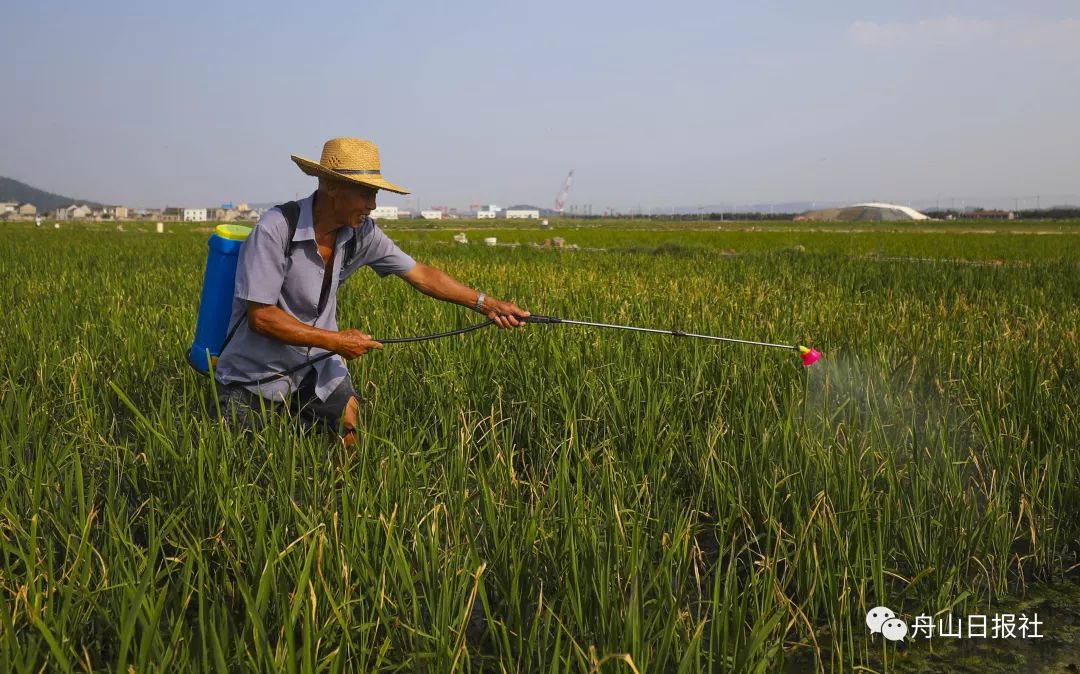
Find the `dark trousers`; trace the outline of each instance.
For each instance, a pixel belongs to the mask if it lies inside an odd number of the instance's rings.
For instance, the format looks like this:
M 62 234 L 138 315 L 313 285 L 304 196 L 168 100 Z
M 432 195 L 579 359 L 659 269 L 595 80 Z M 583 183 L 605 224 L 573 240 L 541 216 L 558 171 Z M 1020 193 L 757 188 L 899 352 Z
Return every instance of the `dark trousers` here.
M 329 433 L 339 434 L 342 416 L 350 399 L 357 395 L 348 375 L 325 400 L 320 400 L 315 393 L 316 374 L 313 367 L 304 377 L 298 389 L 283 400 L 265 398 L 248 390 L 240 384 L 218 384 L 217 390 L 222 416 L 229 424 L 234 422 L 241 428 L 261 430 L 270 414 L 279 414 L 287 410 L 292 411 L 306 428 L 317 428 Z

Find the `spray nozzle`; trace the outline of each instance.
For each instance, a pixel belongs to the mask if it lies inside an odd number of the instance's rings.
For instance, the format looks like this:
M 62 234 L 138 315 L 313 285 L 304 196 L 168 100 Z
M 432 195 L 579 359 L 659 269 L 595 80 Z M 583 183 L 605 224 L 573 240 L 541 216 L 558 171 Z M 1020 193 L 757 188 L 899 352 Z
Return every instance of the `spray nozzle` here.
M 820 352 L 814 349 L 799 345 L 798 349 L 801 355 L 803 365 L 808 367 L 821 359 L 822 355 Z

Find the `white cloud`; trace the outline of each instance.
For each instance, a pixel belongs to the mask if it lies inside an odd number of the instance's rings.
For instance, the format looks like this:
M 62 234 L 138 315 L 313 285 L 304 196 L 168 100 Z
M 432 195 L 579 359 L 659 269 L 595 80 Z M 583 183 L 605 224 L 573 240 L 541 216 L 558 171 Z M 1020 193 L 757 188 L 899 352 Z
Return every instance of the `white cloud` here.
M 849 27 L 848 36 L 856 45 L 873 48 L 935 47 L 952 45 L 961 46 L 973 43 L 991 44 L 1004 47 L 1013 46 L 1070 56 L 1080 56 L 1080 19 L 1067 18 L 1054 20 L 1022 19 L 995 20 L 962 18 L 954 16 L 947 16 L 942 18 L 903 22 L 854 21 Z

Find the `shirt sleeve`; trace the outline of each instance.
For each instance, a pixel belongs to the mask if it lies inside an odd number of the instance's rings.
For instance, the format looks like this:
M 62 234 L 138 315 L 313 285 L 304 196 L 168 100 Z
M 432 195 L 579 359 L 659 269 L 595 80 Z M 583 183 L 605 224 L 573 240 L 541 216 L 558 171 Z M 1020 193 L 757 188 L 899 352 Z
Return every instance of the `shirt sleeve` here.
M 285 277 L 286 265 L 283 230 L 287 229 L 284 216 L 274 208 L 265 214 L 242 244 L 238 258 L 235 283 L 235 294 L 238 299 L 272 305 L 277 304 Z
M 342 280 L 350 275 L 360 266 L 369 265 L 381 278 L 390 274 L 403 275 L 409 271 L 416 265 L 416 261 L 397 246 L 379 227 L 372 224 L 370 229 L 363 238 L 360 248 L 357 252 L 355 261 L 347 265 Z

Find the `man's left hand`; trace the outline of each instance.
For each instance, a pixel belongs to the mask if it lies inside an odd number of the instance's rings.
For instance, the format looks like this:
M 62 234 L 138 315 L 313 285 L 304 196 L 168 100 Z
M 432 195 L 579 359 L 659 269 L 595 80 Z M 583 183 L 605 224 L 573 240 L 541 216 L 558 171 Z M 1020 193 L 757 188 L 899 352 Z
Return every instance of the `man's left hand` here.
M 482 312 L 498 326 L 501 328 L 523 327 L 527 323 L 523 319 L 531 314 L 530 312 L 522 309 L 510 302 L 503 301 L 490 297 L 486 297 L 484 302 Z

